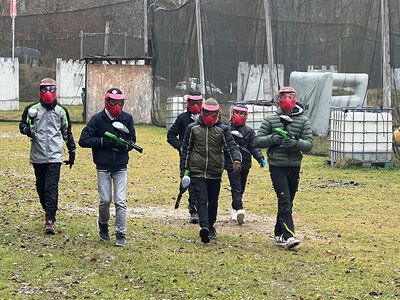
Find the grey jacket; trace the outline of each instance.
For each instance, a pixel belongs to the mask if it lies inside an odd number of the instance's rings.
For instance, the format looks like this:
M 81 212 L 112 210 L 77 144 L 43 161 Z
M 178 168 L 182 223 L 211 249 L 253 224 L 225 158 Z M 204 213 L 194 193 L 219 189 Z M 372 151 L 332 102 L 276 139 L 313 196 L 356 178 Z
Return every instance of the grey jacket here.
M 51 163 L 62 163 L 63 159 L 63 140 L 64 140 L 69 151 L 71 152 L 75 151 L 76 147 L 71 130 L 71 123 L 67 109 L 55 101 L 50 105 L 45 105 L 38 101 L 31 104 L 25 107 L 19 127 L 22 134 L 27 134 L 30 128 L 32 139 L 31 137 L 30 163 L 36 164 Z M 30 108 L 37 109 L 37 116 L 32 119 L 29 116 L 28 111 Z

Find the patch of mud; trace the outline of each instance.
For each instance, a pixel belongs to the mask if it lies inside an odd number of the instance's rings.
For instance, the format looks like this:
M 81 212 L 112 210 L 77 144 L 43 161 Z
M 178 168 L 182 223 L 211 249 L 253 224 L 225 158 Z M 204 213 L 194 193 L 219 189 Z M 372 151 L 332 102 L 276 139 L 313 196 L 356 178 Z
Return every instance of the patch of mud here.
M 362 183 L 353 182 L 355 181 L 344 182 L 340 181 L 328 180 L 329 183 L 324 185 L 320 185 L 314 186 L 314 188 L 319 189 L 339 188 L 354 188 L 366 186 Z
M 230 220 L 230 210 L 219 210 L 215 226 L 218 233 L 221 233 L 233 236 L 264 236 L 272 238 L 275 224 L 275 217 L 265 216 L 267 215 L 246 214 L 245 223 L 239 226 L 237 223 Z M 198 224 L 189 224 L 189 214 L 186 208 L 174 209 L 172 207 L 160 206 L 146 207 L 137 206 L 127 208 L 127 217 L 132 218 L 148 218 L 157 220 L 169 224 L 177 226 L 181 226 L 185 225 L 198 227 Z M 82 214 L 90 216 L 97 216 L 97 203 L 93 206 L 86 205 L 82 206 L 77 203 L 65 203 L 60 210 L 73 214 Z M 302 239 L 306 238 L 311 239 L 320 239 L 314 229 L 306 229 L 298 228 L 296 231 L 297 236 Z M 111 209 L 111 215 L 116 216 L 113 206 Z

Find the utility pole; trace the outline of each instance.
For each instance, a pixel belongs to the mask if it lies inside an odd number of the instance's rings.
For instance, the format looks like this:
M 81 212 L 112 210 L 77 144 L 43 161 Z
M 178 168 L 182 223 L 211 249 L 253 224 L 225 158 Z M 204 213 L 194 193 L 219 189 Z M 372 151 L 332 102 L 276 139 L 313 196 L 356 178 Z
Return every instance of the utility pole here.
M 196 0 L 195 2 L 196 6 L 196 13 L 197 33 L 198 54 L 199 65 L 200 85 L 200 90 L 203 96 L 205 95 L 205 77 L 204 73 L 203 54 L 202 34 L 201 19 L 200 4 L 200 0 Z
M 273 44 L 272 29 L 270 14 L 270 11 L 269 0 L 264 0 L 265 19 L 266 29 L 266 40 L 268 65 L 269 73 L 269 78 L 271 97 L 273 98 L 278 93 L 276 79 L 276 70 L 274 60 Z
M 144 38 L 144 56 L 148 56 L 148 2 L 147 0 L 143 0 L 144 18 L 144 30 L 143 34 Z
M 388 0 L 381 0 L 381 13 L 382 19 L 381 17 L 382 31 L 382 73 L 383 95 L 383 107 L 391 107 L 391 81 L 390 58 L 390 49 L 389 26 L 389 17 Z
M 104 46 L 104 54 L 105 56 L 109 54 L 108 51 L 109 53 L 109 33 L 110 31 L 109 26 L 109 22 L 107 21 L 105 25 L 105 29 Z
M 84 37 L 83 31 L 80 31 L 80 59 L 84 58 L 83 57 L 83 35 Z

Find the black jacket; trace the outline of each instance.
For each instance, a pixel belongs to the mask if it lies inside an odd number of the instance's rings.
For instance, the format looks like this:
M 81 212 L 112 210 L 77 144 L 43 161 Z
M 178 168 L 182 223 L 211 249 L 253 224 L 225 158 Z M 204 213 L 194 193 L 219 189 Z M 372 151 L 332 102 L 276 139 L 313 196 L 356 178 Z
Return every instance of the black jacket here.
M 121 113 L 116 119 L 112 120 L 108 117 L 104 110 L 98 113 L 93 116 L 87 125 L 83 130 L 80 137 L 79 144 L 81 147 L 88 148 L 92 148 L 93 160 L 97 167 L 97 169 L 113 172 L 126 168 L 129 158 L 128 151 L 118 151 L 111 149 L 104 148 L 101 139 L 109 139 L 103 135 L 107 131 L 116 135 L 128 141 L 136 142 L 136 138 L 133 119 L 132 115 L 123 111 Z M 129 129 L 129 134 L 121 133 L 112 126 L 113 121 L 118 121 L 124 124 Z
M 260 163 L 264 157 L 260 149 L 255 147 L 254 141 L 255 135 L 254 130 L 246 125 L 236 126 L 232 123 L 228 126 L 230 131 L 238 131 L 243 137 L 239 137 L 233 133 L 232 135 L 242 155 L 242 169 L 247 169 L 247 170 L 251 168 L 251 164 L 252 156 Z M 225 152 L 225 169 L 232 170 L 232 162 L 229 154 Z
M 180 163 L 181 170 L 190 170 L 190 176 L 201 177 L 208 179 L 215 179 L 220 178 L 224 169 L 224 150 L 228 152 L 230 156 L 229 161 L 242 161 L 241 154 L 237 147 L 227 126 L 222 124 L 220 120 L 211 127 L 207 127 L 200 116 L 198 120 L 190 124 L 187 128 L 185 133 L 184 142 L 182 146 L 182 153 Z
M 185 131 L 188 125 L 194 122 L 192 115 L 189 111 L 187 111 L 178 115 L 178 116 L 174 123 L 168 131 L 167 136 L 167 142 L 173 147 L 179 151 L 183 143 L 184 135 L 185 135 Z

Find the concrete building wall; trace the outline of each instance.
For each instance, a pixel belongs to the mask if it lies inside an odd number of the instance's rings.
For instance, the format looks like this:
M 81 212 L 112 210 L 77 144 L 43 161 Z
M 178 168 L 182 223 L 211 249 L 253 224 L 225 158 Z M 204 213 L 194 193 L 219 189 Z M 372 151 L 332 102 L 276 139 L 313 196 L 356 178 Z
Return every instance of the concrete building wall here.
M 82 90 L 85 85 L 85 63 L 78 60 L 71 60 L 71 59 L 67 61 L 57 57 L 56 64 L 56 70 L 57 92 L 57 99 L 59 103 L 66 105 L 78 105 L 82 104 L 81 94 Z
M 256 100 L 270 100 L 277 95 L 271 95 L 270 91 L 270 87 L 269 70 L 267 64 L 261 65 L 262 64 L 255 65 L 251 65 L 247 62 L 239 62 L 238 71 L 237 99 L 238 101 L 245 100 L 253 101 Z M 284 86 L 284 66 L 280 64 L 276 67 L 278 67 L 279 80 L 280 86 Z M 276 91 L 278 88 L 276 85 Z
M 152 85 L 151 66 L 147 65 L 112 64 L 87 64 L 87 83 L 86 106 L 86 123 L 96 113 L 101 111 L 104 107 L 105 94 L 107 90 L 113 87 L 121 89 L 125 96 L 125 104 L 123 110 L 133 115 L 135 124 L 151 124 Z
M 0 57 L 0 110 L 19 110 L 19 64 L 18 59 L 14 59 L 7 57 L 8 58 Z

